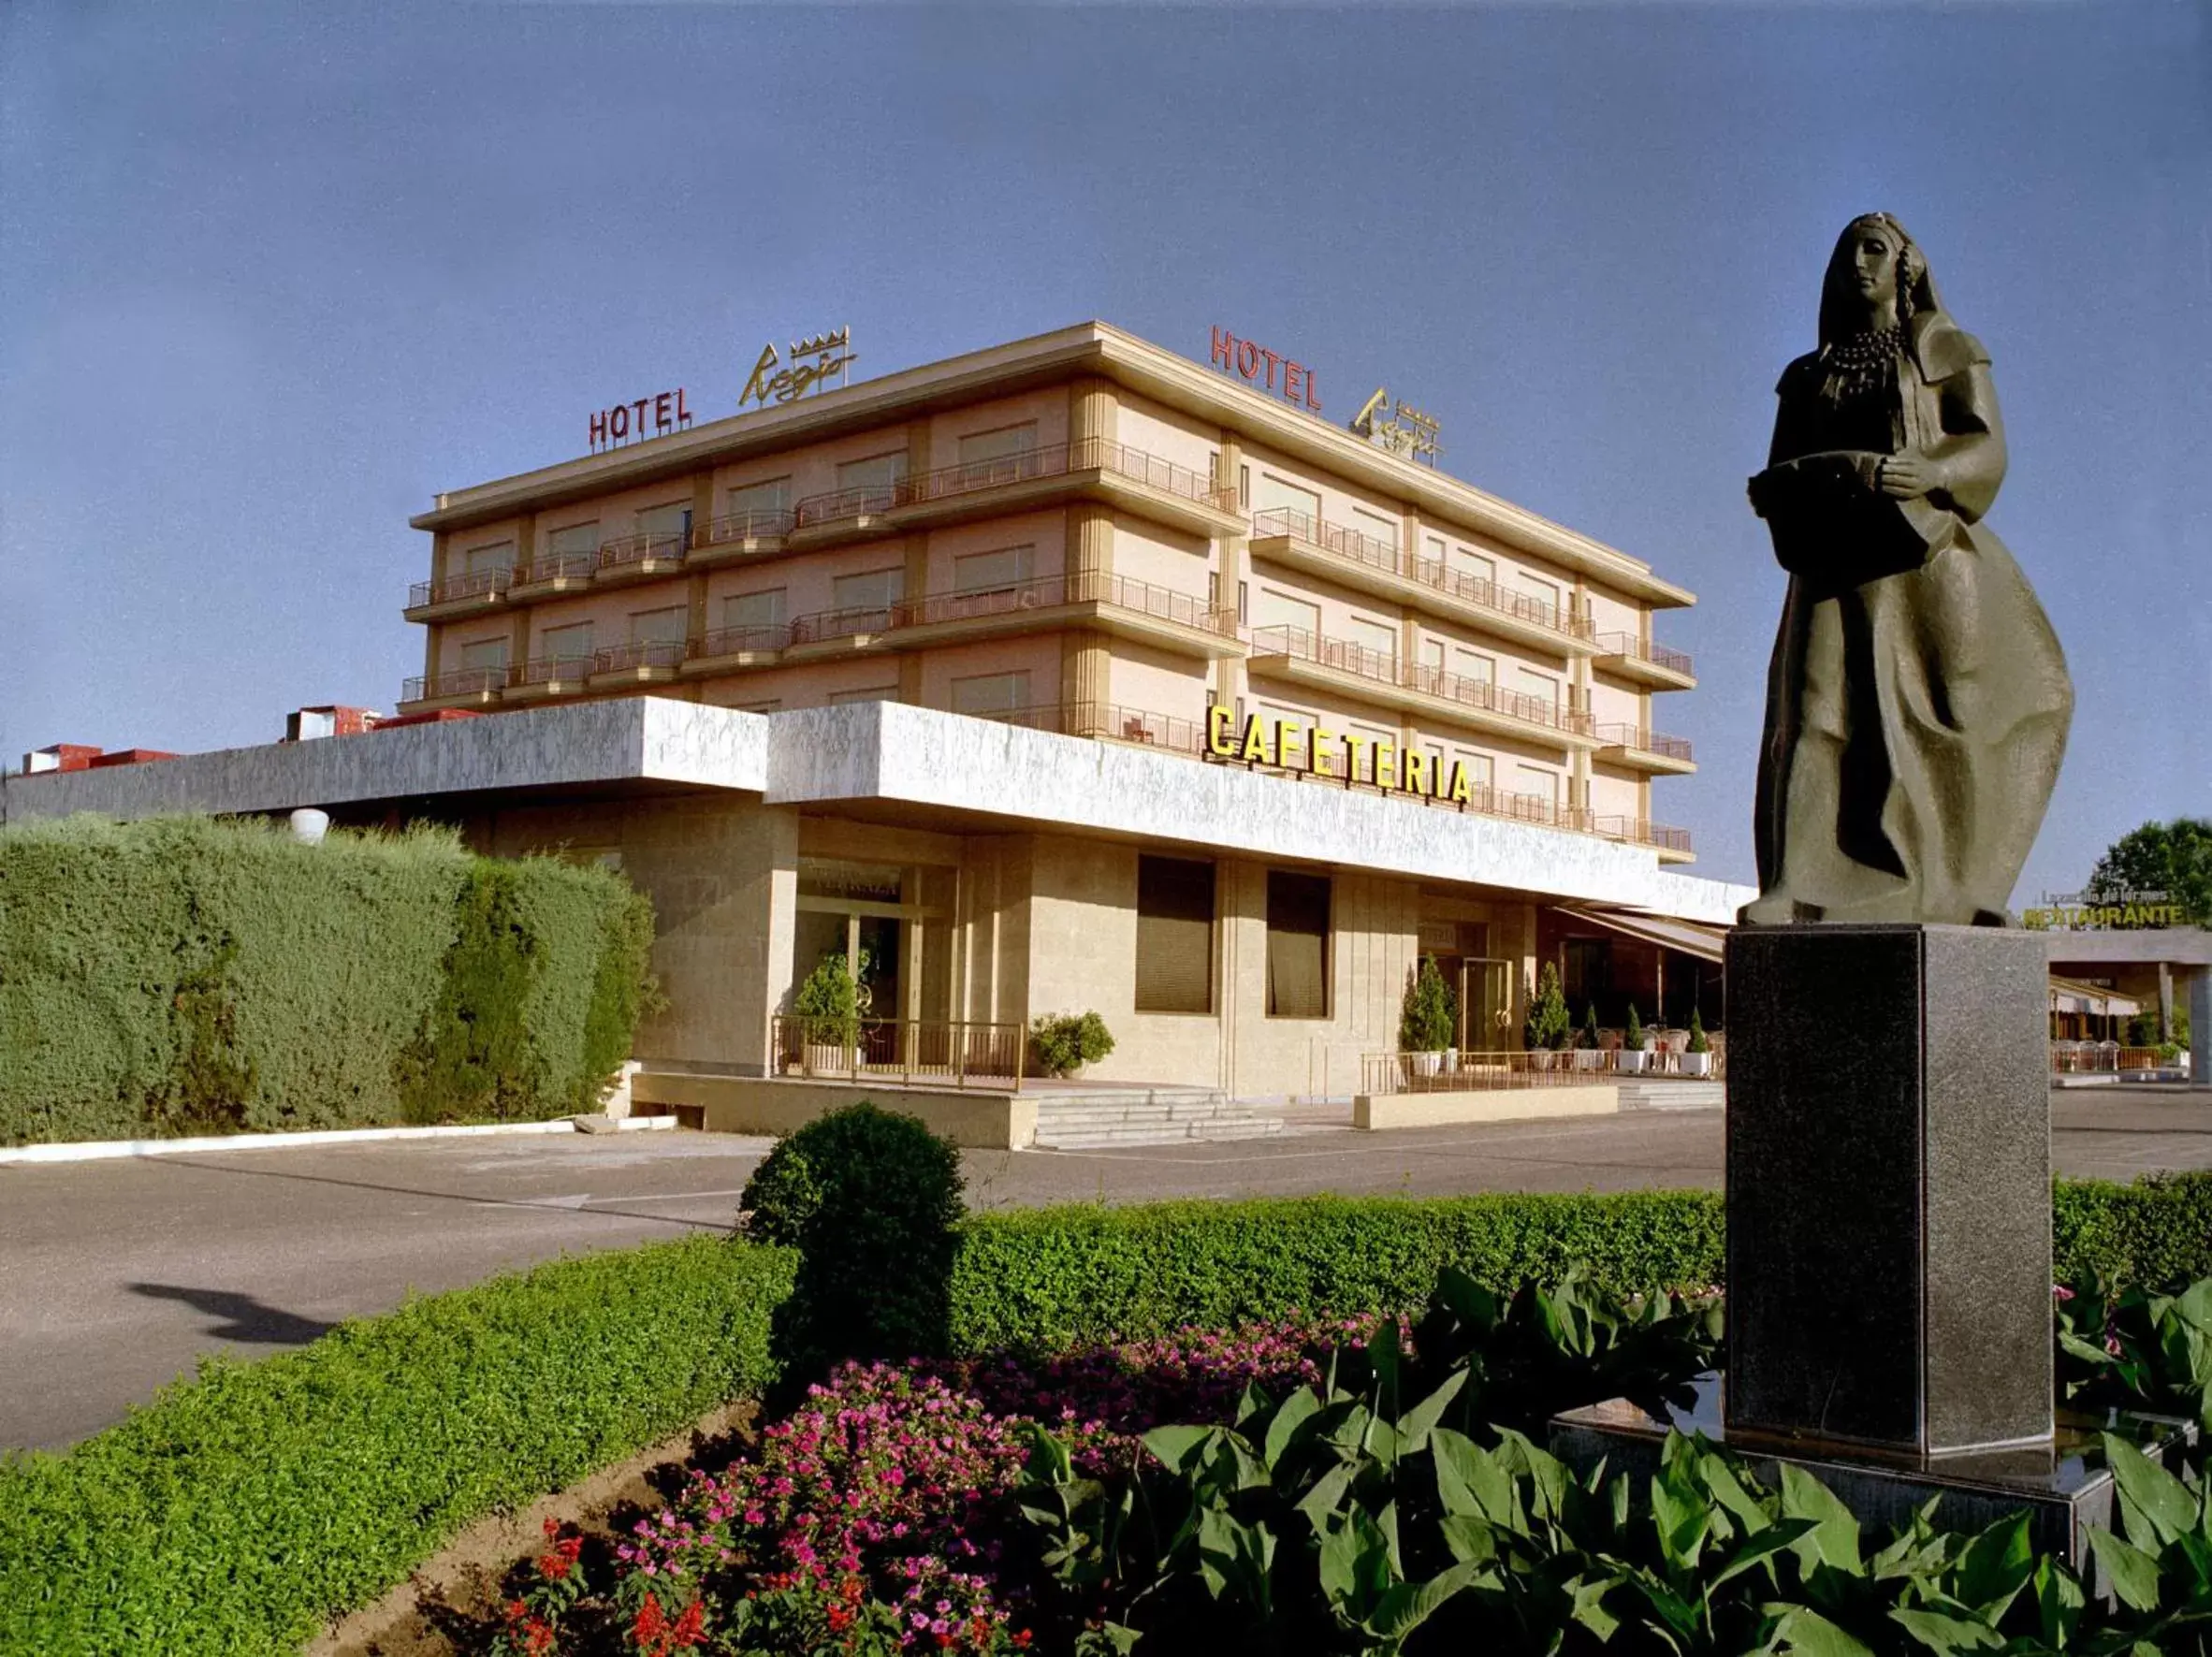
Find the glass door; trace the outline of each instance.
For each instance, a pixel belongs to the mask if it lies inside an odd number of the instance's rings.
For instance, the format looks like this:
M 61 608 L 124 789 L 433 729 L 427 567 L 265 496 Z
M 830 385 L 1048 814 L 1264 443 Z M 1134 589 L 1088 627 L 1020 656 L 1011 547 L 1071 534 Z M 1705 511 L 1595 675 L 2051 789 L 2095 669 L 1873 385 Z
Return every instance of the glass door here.
M 1502 960 L 1468 959 L 1462 965 L 1460 999 L 1462 1017 L 1461 1045 L 1463 1052 L 1498 1052 L 1517 1045 L 1511 1039 L 1511 994 L 1510 964 Z

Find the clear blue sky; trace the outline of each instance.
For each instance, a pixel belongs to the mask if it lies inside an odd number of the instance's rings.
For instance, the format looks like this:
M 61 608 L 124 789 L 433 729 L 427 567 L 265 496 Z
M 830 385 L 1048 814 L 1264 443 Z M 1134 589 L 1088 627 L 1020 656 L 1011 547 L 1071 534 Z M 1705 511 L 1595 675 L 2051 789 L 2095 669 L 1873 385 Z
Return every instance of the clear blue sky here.
M 1704 874 L 1750 879 L 1749 804 L 1763 679 L 1783 584 L 1742 487 L 1763 459 L 1779 368 L 1812 342 L 1820 269 L 1843 223 L 1874 207 L 1895 212 L 1924 245 L 1950 310 L 1991 349 L 2014 462 L 1992 518 L 2052 610 L 2079 692 L 2059 793 L 2018 894 L 2077 885 L 2103 846 L 2146 818 L 2212 813 L 2212 21 L 2205 5 L 1203 10 L 504 7 L 241 8 L 9 0 L 0 21 L 0 751 L 65 740 L 196 749 L 274 739 L 290 707 L 331 700 L 389 707 L 422 649 L 398 611 L 429 548 L 404 521 L 435 493 L 574 456 L 592 408 L 681 384 L 703 416 L 728 414 L 761 342 L 850 323 L 870 375 L 1097 316 L 1201 358 L 1217 323 L 1313 364 L 1328 415 L 1345 419 L 1377 383 L 1441 417 L 1448 471 L 1631 551 L 1705 597 L 1660 632 L 1698 658 L 1700 690 L 1659 700 L 1658 724 L 1696 741 L 1701 774 L 1656 789 L 1657 813 L 1696 832 Z

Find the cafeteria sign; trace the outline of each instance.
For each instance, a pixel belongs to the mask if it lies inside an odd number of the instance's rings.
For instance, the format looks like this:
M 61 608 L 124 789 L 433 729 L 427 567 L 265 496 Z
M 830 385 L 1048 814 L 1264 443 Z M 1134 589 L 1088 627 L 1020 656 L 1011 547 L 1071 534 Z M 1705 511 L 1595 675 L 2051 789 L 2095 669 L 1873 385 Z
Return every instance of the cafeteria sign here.
M 1380 737 L 1337 733 L 1319 724 L 1281 718 L 1264 721 L 1258 714 L 1245 718 L 1240 734 L 1232 707 L 1217 705 L 1208 709 L 1207 756 L 1215 760 L 1256 763 L 1277 769 L 1334 778 L 1433 800 L 1466 805 L 1474 796 L 1463 762 L 1452 761 L 1448 768 L 1441 757 Z

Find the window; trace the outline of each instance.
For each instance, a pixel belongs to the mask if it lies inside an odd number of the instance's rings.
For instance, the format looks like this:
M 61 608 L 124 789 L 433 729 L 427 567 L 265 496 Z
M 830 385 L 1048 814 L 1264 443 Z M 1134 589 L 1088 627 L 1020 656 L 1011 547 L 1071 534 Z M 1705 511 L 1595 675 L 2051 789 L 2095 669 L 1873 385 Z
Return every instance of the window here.
M 1490 755 L 1464 749 L 1455 749 L 1455 758 L 1463 767 L 1471 790 L 1490 790 L 1493 785 L 1493 760 Z
M 1390 516 L 1355 507 L 1353 511 L 1354 528 L 1361 534 L 1387 546 L 1394 552 L 1398 545 L 1399 521 Z
M 568 525 L 552 531 L 546 539 L 546 552 L 552 556 L 596 553 L 600 543 L 600 532 L 597 519 L 585 522 Z
M 837 469 L 837 484 L 839 490 L 867 487 L 889 487 L 907 476 L 909 457 L 907 451 L 902 449 L 839 464 Z
M 541 638 L 541 654 L 543 659 L 564 661 L 575 661 L 589 659 L 593 653 L 593 624 L 588 621 L 546 630 Z
M 1027 707 L 1029 701 L 1030 675 L 1026 670 L 956 678 L 952 682 L 952 709 L 956 713 L 978 716 L 1006 713 Z
M 781 628 L 786 622 L 786 589 L 779 588 L 726 597 L 723 602 L 722 618 L 724 630 Z
M 963 464 L 1000 458 L 1031 451 L 1036 447 L 1036 423 L 1032 421 L 962 436 L 958 443 L 958 459 Z
M 726 511 L 733 516 L 747 515 L 777 515 L 790 510 L 792 478 L 787 475 L 752 484 L 732 487 L 727 492 Z
M 475 575 L 512 567 L 515 560 L 515 544 L 510 540 L 469 548 L 465 554 L 460 573 L 467 575 Z
M 833 585 L 834 609 L 840 610 L 886 609 L 901 601 L 903 594 L 904 566 L 894 567 L 837 577 Z
M 502 671 L 509 663 L 509 641 L 505 636 L 468 642 L 462 645 L 460 651 L 460 665 L 466 671 Z
M 1455 573 L 1475 580 L 1494 586 L 1496 575 L 1494 561 L 1463 545 L 1454 545 L 1451 565 Z
M 876 702 L 897 702 L 899 694 L 896 684 L 832 692 L 828 698 L 829 705 L 839 705 Z
M 1024 545 L 998 550 L 956 556 L 953 560 L 954 591 L 965 594 L 1008 590 L 1031 579 L 1033 569 L 1033 546 Z
M 1422 666 L 1440 673 L 1446 668 L 1446 642 L 1441 639 L 1430 638 L 1419 641 L 1420 662 Z
M 636 515 L 635 526 L 637 533 L 655 537 L 682 536 L 691 525 L 691 504 L 684 500 L 640 510 Z
M 1520 587 L 1526 595 L 1549 606 L 1556 613 L 1560 609 L 1561 590 L 1558 585 L 1523 574 L 1518 577 Z
M 1258 511 L 1287 510 L 1302 515 L 1309 525 L 1318 522 L 1320 516 L 1320 499 L 1317 492 L 1292 483 L 1271 472 L 1261 472 L 1256 499 Z
M 1522 667 L 1518 672 L 1518 690 L 1524 695 L 1556 708 L 1559 698 L 1559 684 L 1554 678 Z
M 1430 536 L 1425 539 L 1425 557 L 1440 564 L 1447 560 L 1447 545 L 1441 537 Z
M 1516 768 L 1515 792 L 1521 794 L 1536 796 L 1557 808 L 1559 774 L 1536 766 L 1521 763 Z
M 1463 677 L 1485 683 L 1493 683 L 1495 678 L 1495 660 L 1464 647 L 1456 647 L 1454 651 L 1454 671 Z
M 1397 626 L 1367 618 L 1354 616 L 1349 620 L 1350 637 L 1366 649 L 1387 659 L 1395 659 L 1399 630 Z
M 687 635 L 688 606 L 677 605 L 630 614 L 629 618 L 630 642 L 633 644 L 662 643 L 681 643 Z
M 1285 591 L 1262 585 L 1254 610 L 1254 625 L 1260 627 L 1281 626 L 1301 629 L 1310 635 L 1317 635 L 1320 628 L 1320 612 L 1318 604 L 1299 599 Z
M 1212 1011 L 1212 948 L 1214 929 L 1215 865 L 1211 863 L 1140 855 L 1138 865 L 1134 1006 L 1140 1011 L 1206 1013 Z
M 1267 904 L 1267 1013 L 1271 1016 L 1291 1018 L 1323 1018 L 1327 1016 L 1331 880 L 1326 877 L 1277 871 L 1268 873 Z
M 1241 465 L 1239 469 L 1239 504 L 1241 508 L 1249 508 L 1251 498 L 1251 485 L 1250 469 L 1248 465 Z

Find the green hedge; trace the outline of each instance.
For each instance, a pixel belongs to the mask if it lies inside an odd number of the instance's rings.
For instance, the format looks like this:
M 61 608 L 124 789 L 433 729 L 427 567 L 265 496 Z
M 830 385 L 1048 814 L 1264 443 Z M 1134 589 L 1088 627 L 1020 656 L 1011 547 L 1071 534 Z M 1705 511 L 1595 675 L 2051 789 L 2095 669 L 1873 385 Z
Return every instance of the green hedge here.
M 62 1454 L 0 1460 L 0 1651 L 32 1653 L 268 1653 L 295 1651 L 333 1616 L 374 1601 L 467 1524 L 491 1509 L 523 1504 L 676 1432 L 721 1402 L 756 1393 L 769 1379 L 769 1313 L 788 1292 L 794 1262 L 789 1252 L 701 1237 L 557 1262 L 341 1328 L 301 1351 L 247 1365 L 213 1360 L 117 1426 Z
M 2067 1282 L 2100 1274 L 2117 1282 L 2166 1286 L 2212 1277 L 2212 1170 L 2146 1177 L 2127 1185 L 2100 1181 L 2059 1181 L 2054 1205 L 2054 1248 L 2056 1275 Z
M 122 824 L 86 817 L 0 828 L 0 1143 L 557 1115 L 593 1109 L 600 1085 L 626 1055 L 637 1015 L 654 993 L 646 967 L 652 936 L 649 906 L 618 874 L 539 858 L 511 863 L 472 856 L 450 832 L 423 829 L 398 836 L 332 831 L 321 846 L 303 846 L 278 825 L 183 817 Z

